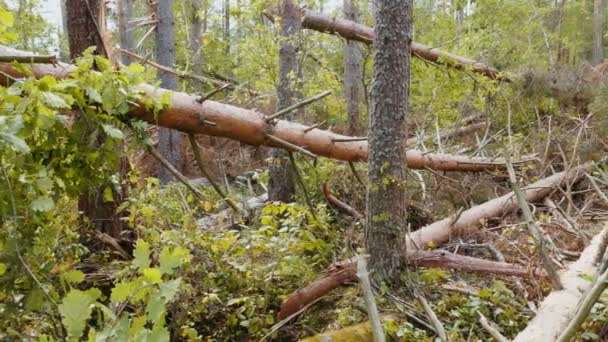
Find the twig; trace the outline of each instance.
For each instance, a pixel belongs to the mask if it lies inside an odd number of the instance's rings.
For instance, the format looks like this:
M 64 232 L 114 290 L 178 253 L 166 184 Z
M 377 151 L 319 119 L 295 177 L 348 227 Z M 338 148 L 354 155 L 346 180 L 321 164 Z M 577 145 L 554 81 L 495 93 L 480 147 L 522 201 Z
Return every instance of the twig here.
M 288 142 L 282 139 L 277 137 L 270 134 L 265 134 L 266 138 L 267 138 L 289 150 L 300 152 L 312 158 L 317 158 L 317 156 L 311 152 L 301 147 Z
M 496 329 L 490 324 L 486 318 L 482 313 L 478 311 L 479 316 L 480 318 L 480 322 L 483 328 L 495 339 L 499 342 L 509 342 L 509 340 L 505 337 Z
M 353 142 L 362 141 L 366 141 L 369 139 L 366 137 L 354 137 L 350 138 L 341 138 L 331 139 L 332 143 L 336 143 Z
M 279 111 L 266 117 L 265 118 L 266 122 L 269 122 L 277 118 L 282 116 L 311 103 L 319 100 L 331 94 L 332 93 L 331 89 L 321 93 L 310 98 L 306 99 Z
M 517 201 L 521 209 L 527 224 L 529 234 L 533 237 L 544 267 L 547 272 L 555 290 L 560 290 L 564 288 L 559 277 L 559 275 L 545 248 L 546 241 L 540 230 L 537 226 L 525 196 L 518 183 L 513 165 L 510 161 L 510 157 L 508 152 L 505 152 L 505 159 L 511 185 Z
M 158 64 L 158 63 L 149 60 L 134 53 L 124 49 L 118 48 L 117 50 L 123 54 L 124 54 L 140 61 L 153 67 L 157 69 L 174 75 L 181 78 L 187 78 L 196 80 L 200 82 L 207 82 L 219 87 L 225 87 L 229 89 L 233 89 L 236 87 L 232 84 L 227 82 L 221 81 L 208 77 L 181 72 L 170 67 Z
M 433 326 L 438 338 L 444 342 L 448 341 L 447 335 L 443 326 L 443 325 L 431 307 L 422 294 L 416 294 L 416 297 L 422 305 L 427 317 L 430 321 Z
M 194 134 L 188 134 L 188 136 L 198 167 L 200 171 L 206 178 L 218 194 L 232 209 L 236 214 L 240 214 L 240 211 L 236 204 L 229 198 L 226 195 L 215 181 L 207 171 L 204 166 L 200 148 L 195 138 Z
M 195 101 L 200 104 L 209 99 L 216 94 L 232 86 L 230 85 L 232 84 L 226 84 L 224 85 L 216 88 L 205 94 Z
M 584 298 L 576 314 L 570 321 L 567 327 L 559 337 L 558 342 L 567 342 L 572 340 L 572 338 L 586 318 L 594 305 L 602 294 L 604 290 L 608 287 L 608 269 L 600 275 L 595 283 Z
M 28 56 L 0 56 L 0 63 L 9 63 L 13 62 L 24 63 L 36 63 L 53 64 L 57 64 L 58 60 L 57 56 L 53 55 L 32 55 Z
M 364 218 L 364 216 L 351 206 L 344 202 L 340 200 L 332 194 L 328 187 L 327 182 L 323 182 L 322 191 L 324 196 L 328 203 L 338 209 L 338 210 L 343 212 L 354 218 L 359 220 Z
M 292 166 L 296 180 L 301 188 L 304 194 L 305 200 L 313 217 L 316 219 L 316 217 L 314 207 L 310 198 L 307 190 L 300 173 L 294 157 L 292 151 L 287 151 L 288 156 Z
M 365 184 L 360 177 L 355 167 L 354 162 L 350 161 L 349 160 L 348 164 L 351 171 L 356 179 L 361 185 L 365 186 Z
M 148 150 L 151 155 L 156 159 L 177 179 L 182 183 L 200 200 L 204 201 L 206 196 L 202 193 L 190 183 L 188 179 L 184 176 L 168 161 L 162 156 L 153 148 L 148 145 Z
M 600 198 L 608 205 L 608 198 L 601 189 L 593 177 L 587 173 L 585 173 L 585 176 L 588 178 L 592 185 L 594 189 L 597 193 Z
M 307 133 L 321 126 L 322 125 L 327 121 L 325 120 L 322 121 L 317 123 L 311 126 L 304 129 L 304 133 Z
M 366 255 L 362 254 L 357 255 L 357 274 L 366 304 L 368 316 L 372 325 L 372 330 L 375 342 L 385 342 L 386 340 L 380 317 L 369 278 L 369 273 L 367 269 Z

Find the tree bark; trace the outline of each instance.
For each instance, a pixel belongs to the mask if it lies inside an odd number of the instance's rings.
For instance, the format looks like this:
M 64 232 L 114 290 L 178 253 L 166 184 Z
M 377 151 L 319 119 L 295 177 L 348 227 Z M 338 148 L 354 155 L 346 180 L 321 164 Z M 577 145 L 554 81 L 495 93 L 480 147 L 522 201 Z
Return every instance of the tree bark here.
M 362 134 L 360 120 L 360 102 L 362 65 L 362 57 L 358 42 L 350 40 L 346 42 L 344 53 L 344 70 L 343 83 L 344 95 L 347 107 L 348 121 L 348 126 L 347 131 L 349 135 L 356 136 Z M 358 5 L 356 0 L 344 0 L 343 9 L 345 18 L 354 22 L 358 22 L 359 12 Z
M 302 23 L 303 28 L 335 34 L 346 39 L 359 41 L 368 44 L 372 44 L 375 34 L 372 28 L 343 19 L 330 17 L 322 14 L 309 11 L 305 11 Z M 470 68 L 475 72 L 486 76 L 492 79 L 497 79 L 505 81 L 510 81 L 507 75 L 499 75 L 499 71 L 495 68 L 468 58 L 453 54 L 415 42 L 411 42 L 411 52 L 414 56 L 433 63 L 442 64 L 459 69 Z
M 174 67 L 175 61 L 174 18 L 173 13 L 173 0 L 158 0 L 156 10 L 158 22 L 156 28 L 156 52 L 157 62 L 162 65 L 170 67 Z M 172 129 L 166 128 L 159 128 L 159 137 L 158 150 L 161 156 L 171 163 L 176 169 L 181 170 L 182 155 L 181 150 L 181 138 L 180 133 Z M 162 88 L 173 90 L 177 89 L 177 77 L 173 74 L 160 71 L 159 76 Z M 160 168 L 159 173 L 159 179 L 163 183 L 176 180 L 171 173 L 165 168 Z
M 67 0 L 65 4 L 68 40 L 71 59 L 81 56 L 85 50 L 92 46 L 96 47 L 94 53 L 107 57 L 105 46 L 102 36 L 104 29 L 104 2 L 96 0 Z M 120 196 L 124 197 L 125 193 L 119 194 L 114 194 L 117 198 L 112 202 L 103 200 L 103 185 L 88 190 L 79 197 L 78 204 L 79 209 L 90 222 L 91 226 L 99 232 L 107 234 L 114 238 L 119 238 L 122 231 L 122 226 L 119 215 L 116 215 L 116 209 L 120 201 Z M 99 138 L 98 144 L 103 144 L 103 138 Z
M 594 34 L 593 57 L 593 65 L 597 65 L 603 62 L 603 47 L 602 43 L 603 37 L 602 23 L 603 19 L 603 0 L 594 0 L 594 13 L 593 17 L 594 25 Z
M 539 278 L 544 277 L 544 273 L 530 271 L 520 266 L 504 262 L 498 262 L 450 253 L 442 250 L 432 251 L 413 250 L 407 253 L 409 264 L 418 267 L 426 267 L 456 270 L 460 271 L 529 278 Z M 356 259 L 353 258 L 331 265 L 325 275 L 303 288 L 291 294 L 282 304 L 278 316 L 279 321 L 288 317 L 310 303 L 325 295 L 337 287 L 357 281 L 356 270 Z
M 230 0 L 224 0 L 223 3 L 223 37 L 225 45 L 225 53 L 227 56 L 230 52 Z
M 292 0 L 281 0 L 280 8 L 281 22 L 281 45 L 279 53 L 279 78 L 277 90 L 278 100 L 277 111 L 288 107 L 295 103 L 300 96 L 298 89 L 300 85 L 298 74 L 297 46 L 301 29 L 300 19 L 298 9 Z M 269 197 L 271 201 L 293 202 L 295 195 L 295 185 L 289 161 L 286 151 L 279 149 L 273 149 L 271 156 L 271 161 L 269 165 Z M 288 120 L 293 119 L 294 114 L 290 113 L 284 116 Z
M 192 26 L 191 39 L 191 48 L 193 56 L 192 59 L 192 72 L 196 75 L 202 75 L 203 71 L 202 64 L 203 60 L 202 41 L 202 9 L 201 0 L 192 0 L 192 13 L 191 22 Z M 193 80 L 193 87 L 196 91 L 200 91 L 202 87 L 202 83 L 198 80 Z
M 413 0 L 381 0 L 376 5 L 376 16 L 374 47 L 374 62 L 373 85 L 371 91 L 371 111 L 368 137 L 369 141 L 367 206 L 365 236 L 367 249 L 370 255 L 370 267 L 375 270 L 379 277 L 389 282 L 397 281 L 405 264 L 402 252 L 406 249 L 407 215 L 407 205 L 405 188 L 406 168 L 406 154 L 407 120 L 409 89 Z
M 117 5 L 118 23 L 119 33 L 120 47 L 125 50 L 129 51 L 133 51 L 133 31 L 129 29 L 131 28 L 129 21 L 133 16 L 133 0 L 118 0 Z M 122 63 L 126 65 L 130 64 L 132 61 L 128 55 L 122 54 Z
M 209 100 L 205 101 L 201 104 L 197 102 L 200 96 L 162 89 L 146 84 L 134 86 L 138 91 L 142 91 L 144 96 L 151 99 L 157 99 L 165 93 L 171 93 L 170 107 L 156 115 L 142 103 L 134 105 L 129 115 L 133 118 L 138 118 L 159 126 L 176 129 L 185 133 L 202 134 L 228 138 L 252 145 L 289 148 L 285 145 L 268 138 L 268 132 L 282 140 L 319 156 L 346 161 L 358 162 L 367 160 L 368 148 L 368 141 L 337 142 L 347 140 L 351 137 L 280 119 L 273 125 L 265 120 L 266 116 L 254 110 L 249 110 Z M 503 161 L 443 154 L 425 153 L 412 149 L 405 151 L 408 168 L 423 169 L 427 168 L 445 171 L 492 171 L 506 168 Z M 35 78 L 49 75 L 59 78 L 67 78 L 76 69 L 73 65 L 58 63 L 57 65 L 45 64 L 27 64 Z M 11 78 L 29 77 L 8 63 L 0 63 L 0 71 L 6 75 L 0 78 L 0 84 L 7 85 L 12 82 Z M 0 55 L 31 55 L 31 53 L 0 46 Z

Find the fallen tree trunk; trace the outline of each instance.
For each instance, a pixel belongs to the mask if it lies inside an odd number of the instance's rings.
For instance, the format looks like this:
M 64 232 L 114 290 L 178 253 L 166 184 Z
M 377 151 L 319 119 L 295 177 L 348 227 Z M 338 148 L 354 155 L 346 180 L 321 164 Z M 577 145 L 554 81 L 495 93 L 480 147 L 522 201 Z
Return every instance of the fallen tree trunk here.
M 516 336 L 513 342 L 544 341 L 557 341 L 559 335 L 566 327 L 575 314 L 579 306 L 583 294 L 594 284 L 581 276 L 593 276 L 597 275 L 597 265 L 595 264 L 597 252 L 604 235 L 608 234 L 608 228 L 606 228 L 593 239 L 591 243 L 583 252 L 579 260 L 569 266 L 567 270 L 561 275 L 561 279 L 564 289 L 552 292 L 545 298 L 538 311 L 536 316 L 531 320 L 526 328 Z
M 308 10 L 306 10 L 303 17 L 302 22 L 302 27 L 322 32 L 331 33 L 350 40 L 360 41 L 369 45 L 373 43 L 374 35 L 374 30 L 364 25 L 348 20 L 328 16 Z M 505 81 L 509 81 L 508 77 L 502 74 L 495 68 L 468 58 L 453 54 L 415 42 L 411 42 L 412 54 L 413 55 L 429 62 L 445 65 L 459 69 L 470 69 L 475 72 L 481 74 L 490 78 Z
M 509 193 L 476 206 L 462 212 L 457 219 L 449 217 L 424 227 L 410 234 L 408 248 L 417 249 L 422 249 L 432 246 L 437 247 L 449 241 L 451 237 L 462 236 L 468 234 L 477 232 L 480 222 L 486 219 L 499 216 L 506 212 L 509 212 L 519 207 L 513 191 Z M 528 202 L 535 202 L 541 200 L 557 188 L 577 180 L 584 176 L 586 170 L 592 167 L 595 163 L 586 163 L 568 171 L 560 172 L 531 184 L 522 189 Z
M 442 250 L 432 251 L 413 250 L 407 253 L 408 262 L 412 266 L 431 267 L 458 270 L 466 272 L 477 272 L 501 275 L 525 277 L 542 277 L 545 275 L 540 272 L 531 272 L 519 266 L 508 263 L 492 261 L 450 253 Z M 344 284 L 357 281 L 356 268 L 356 260 L 354 258 L 332 265 L 326 276 L 319 279 L 302 289 L 295 292 L 283 302 L 277 319 L 281 320 L 296 312 L 309 303 L 323 296 L 332 290 Z
M 447 218 L 424 227 L 412 233 L 408 237 L 407 256 L 410 263 L 420 266 L 437 267 L 442 267 L 470 272 L 484 272 L 518 276 L 524 276 L 532 274 L 525 270 L 507 263 L 495 262 L 451 254 L 444 251 L 433 252 L 420 250 L 424 248 L 434 248 L 448 242 L 450 238 L 476 232 L 482 220 L 498 216 L 518 207 L 514 194 L 511 192 L 503 196 L 489 201 L 462 212 L 457 219 Z M 331 278 L 332 271 L 329 276 L 320 279 L 289 297 L 281 307 L 280 317 L 288 317 L 289 313 L 324 295 L 335 288 L 353 280 L 344 276 Z M 594 163 L 587 163 L 573 169 L 555 174 L 532 184 L 521 190 L 525 193 L 527 201 L 532 202 L 540 200 L 552 192 L 555 188 L 580 179 Z M 349 259 L 336 264 L 338 268 L 354 270 L 355 265 L 354 260 Z M 534 275 L 540 275 L 537 271 Z
M 203 134 L 228 138 L 256 146 L 263 145 L 310 153 L 334 159 L 354 162 L 367 160 L 368 148 L 368 141 L 348 141 L 352 138 L 324 130 L 311 129 L 307 126 L 283 120 L 267 122 L 266 117 L 261 113 L 209 100 L 199 103 L 198 97 L 184 93 L 157 88 L 146 84 L 142 84 L 135 87 L 149 98 L 159 98 L 167 92 L 171 95 L 171 108 L 156 114 L 149 110 L 142 104 L 134 107 L 130 113 L 131 117 L 138 118 L 160 126 L 174 129 L 193 134 Z M 425 153 L 415 150 L 407 150 L 406 155 L 408 168 L 419 169 L 429 168 L 446 171 L 484 171 L 504 168 L 504 163 L 491 161 L 481 158 L 472 158 L 442 154 Z M 50 75 L 59 78 L 66 78 L 75 69 L 73 65 L 58 63 L 57 65 L 45 64 L 28 64 L 35 78 Z M 19 78 L 27 76 L 8 63 L 0 63 L 0 72 L 4 73 L 6 77 L 0 77 L 0 84 L 6 85 L 10 83 L 12 78 Z M 0 56 L 17 55 L 29 55 L 28 53 L 0 46 Z

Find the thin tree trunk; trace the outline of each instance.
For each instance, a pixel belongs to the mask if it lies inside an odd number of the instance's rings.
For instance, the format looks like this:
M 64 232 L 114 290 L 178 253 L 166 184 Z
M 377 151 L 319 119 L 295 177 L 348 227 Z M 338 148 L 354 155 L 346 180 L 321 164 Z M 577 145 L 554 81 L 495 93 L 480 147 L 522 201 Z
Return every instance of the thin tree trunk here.
M 175 44 L 174 29 L 173 0 L 159 0 L 157 4 L 157 14 L 158 22 L 156 28 L 156 50 L 157 62 L 162 65 L 170 67 L 174 67 L 175 61 Z M 168 128 L 160 128 L 158 148 L 160 154 L 173 165 L 176 169 L 181 170 L 182 153 L 180 145 L 181 137 L 179 132 Z M 162 88 L 173 90 L 177 89 L 177 77 L 170 73 L 160 72 L 159 76 Z M 160 168 L 159 173 L 159 178 L 162 183 L 166 183 L 174 180 L 173 175 L 164 168 Z
M 192 59 L 192 70 L 193 74 L 198 75 L 203 75 L 202 64 L 203 60 L 202 41 L 202 23 L 201 18 L 203 14 L 202 9 L 201 0 L 192 0 L 192 16 L 191 21 L 192 27 L 191 48 L 193 56 Z M 197 91 L 201 91 L 202 83 L 197 80 L 193 80 L 193 88 Z
M 594 36 L 593 59 L 593 64 L 597 65 L 603 62 L 603 47 L 602 43 L 603 33 L 602 27 L 603 11 L 603 0 L 594 0 Z
M 297 48 L 301 27 L 298 9 L 292 0 L 281 0 L 280 11 L 281 19 L 281 45 L 279 53 L 279 78 L 277 90 L 278 100 L 277 111 L 288 107 L 295 103 L 300 96 L 298 90 L 300 83 L 296 75 L 298 71 Z M 295 185 L 286 151 L 277 149 L 272 150 L 272 158 L 269 167 L 269 199 L 272 201 L 293 202 L 295 194 Z M 284 116 L 288 120 L 292 119 L 294 115 L 292 112 Z
M 344 95 L 347 107 L 348 117 L 348 127 L 347 131 L 349 135 L 357 136 L 361 134 L 360 113 L 360 103 L 359 98 L 361 91 L 362 57 L 358 42 L 350 40 L 346 43 L 344 54 L 344 70 L 343 83 Z M 354 22 L 358 22 L 359 12 L 358 5 L 355 0 L 344 0 L 343 7 L 345 18 Z
M 225 45 L 225 52 L 227 56 L 230 52 L 230 0 L 224 0 L 223 5 L 223 37 Z
M 369 141 L 367 207 L 367 217 L 365 231 L 367 249 L 370 255 L 370 268 L 374 269 L 381 278 L 390 282 L 398 280 L 399 276 L 405 265 L 403 252 L 406 248 L 407 214 L 406 192 L 405 192 L 407 119 L 409 90 L 413 0 L 383 0 L 376 3 L 376 17 L 374 45 L 374 65 L 373 84 L 371 92 L 371 108 L 369 131 Z
M 133 0 L 118 0 L 117 6 L 118 22 L 119 33 L 120 47 L 125 50 L 129 51 L 133 51 L 133 33 L 130 29 L 129 21 L 133 16 Z M 122 63 L 126 65 L 130 64 L 131 60 L 128 55 L 122 54 Z
M 68 40 L 71 59 L 81 56 L 84 51 L 91 46 L 96 46 L 95 53 L 107 57 L 105 46 L 102 36 L 104 29 L 104 2 L 99 0 L 67 0 L 65 4 Z M 105 233 L 114 238 L 119 238 L 122 230 L 122 225 L 118 215 L 116 215 L 116 208 L 121 198 L 116 198 L 113 202 L 109 201 L 104 201 L 103 191 L 104 185 L 89 189 L 79 197 L 78 204 L 79 210 L 83 212 L 90 222 L 93 228 L 100 232 Z M 102 137 L 95 143 L 100 145 L 104 142 Z M 126 195 L 124 194 L 113 194 L 117 197 Z

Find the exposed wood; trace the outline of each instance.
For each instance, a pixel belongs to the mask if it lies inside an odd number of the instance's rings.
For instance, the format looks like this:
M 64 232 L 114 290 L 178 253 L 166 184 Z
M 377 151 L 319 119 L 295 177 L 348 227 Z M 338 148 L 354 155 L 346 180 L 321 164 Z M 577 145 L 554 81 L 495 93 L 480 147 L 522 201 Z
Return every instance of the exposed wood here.
M 157 88 L 150 85 L 142 84 L 135 87 L 149 98 L 158 98 L 168 91 L 171 95 L 171 107 L 155 115 L 143 105 L 135 106 L 130 113 L 131 117 L 138 118 L 163 127 L 173 128 L 186 133 L 203 134 L 229 138 L 256 146 L 266 145 L 280 148 L 282 144 L 266 139 L 266 132 L 271 130 L 273 136 L 305 149 L 315 155 L 346 161 L 367 161 L 368 143 L 363 141 L 333 144 L 334 139 L 345 139 L 350 137 L 319 129 L 307 130 L 308 126 L 279 119 L 274 125 L 268 125 L 263 114 L 253 111 L 209 100 L 200 105 L 197 101 L 198 96 Z M 426 153 L 411 149 L 406 151 L 407 167 L 415 169 L 423 169 L 427 168 L 445 171 L 490 171 L 504 168 L 504 163 L 483 158 L 473 158 L 443 154 Z M 60 63 L 55 66 L 47 64 L 34 64 L 28 65 L 36 77 L 50 75 L 60 78 L 67 78 L 74 67 L 68 64 Z M 0 63 L 0 71 L 13 78 L 21 78 L 26 76 L 7 63 Z M 0 46 L 0 55 L 17 55 L 18 50 Z M 0 77 L 0 84 L 8 85 L 12 80 L 7 77 Z M 215 126 L 203 124 L 202 118 L 216 123 Z
M 490 324 L 486 318 L 482 313 L 478 311 L 478 314 L 480 319 L 480 323 L 482 326 L 496 341 L 501 342 L 509 342 L 509 340 L 505 337 L 495 328 Z
M 574 316 L 578 308 L 584 292 L 591 288 L 592 283 L 581 275 L 594 276 L 597 274 L 597 267 L 594 261 L 600 242 L 608 232 L 608 228 L 604 228 L 602 232 L 594 237 L 590 245 L 586 247 L 578 261 L 568 266 L 567 270 L 561 274 L 561 279 L 564 289 L 551 292 L 543 301 L 535 317 L 531 320 L 526 328 L 515 337 L 514 342 L 544 341 L 556 341 L 558 337 Z
M 443 325 L 424 296 L 421 294 L 417 294 L 416 297 L 422 306 L 429 320 L 433 326 L 439 340 L 443 342 L 447 342 L 449 341 Z
M 366 259 L 368 256 L 363 254 L 357 255 L 357 275 L 364 298 L 365 304 L 366 302 L 367 313 L 372 326 L 372 331 L 375 342 L 386 342 L 386 337 L 381 322 L 380 316 L 375 299 L 369 276 L 370 274 L 367 269 L 367 263 Z
M 358 41 L 368 44 L 372 44 L 375 35 L 373 29 L 364 25 L 348 20 L 332 17 L 306 9 L 301 25 L 305 28 L 337 35 L 346 39 Z M 475 72 L 486 76 L 492 79 L 497 79 L 503 81 L 509 81 L 508 75 L 503 75 L 495 68 L 474 60 L 453 54 L 412 41 L 412 54 L 414 56 L 433 63 L 445 65 L 459 69 L 470 69 Z
M 465 272 L 473 272 L 529 278 L 538 278 L 546 276 L 541 272 L 532 272 L 519 266 L 508 263 L 491 261 L 477 258 L 453 254 L 443 250 L 433 251 L 412 250 L 407 252 L 408 266 L 432 267 L 457 270 Z M 333 265 L 329 268 L 325 276 L 315 281 L 302 289 L 295 292 L 286 299 L 281 306 L 278 318 L 281 319 L 287 317 L 312 301 L 327 294 L 332 290 L 342 285 L 356 281 L 356 259 L 349 259 Z
M 608 270 L 605 270 L 595 281 L 595 283 L 585 296 L 581 304 L 579 309 L 564 331 L 560 336 L 558 340 L 560 342 L 570 342 L 588 315 L 594 305 L 608 286 Z

